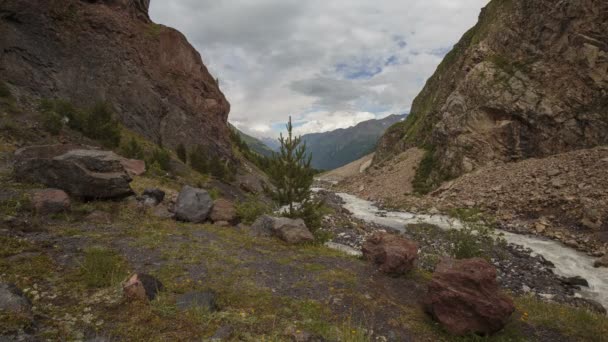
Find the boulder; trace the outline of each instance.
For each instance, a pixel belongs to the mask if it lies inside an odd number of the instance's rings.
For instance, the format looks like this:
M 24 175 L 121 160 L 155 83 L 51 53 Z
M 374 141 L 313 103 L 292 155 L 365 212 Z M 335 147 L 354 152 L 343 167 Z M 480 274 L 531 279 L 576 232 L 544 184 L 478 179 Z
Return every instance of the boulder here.
M 223 221 L 228 222 L 233 222 L 236 218 L 236 211 L 235 207 L 233 203 L 225 199 L 219 199 L 214 202 L 214 205 L 210 215 L 210 219 L 214 222 L 219 222 Z
M 158 218 L 165 219 L 173 219 L 176 215 L 170 211 L 167 207 L 163 205 L 160 205 L 155 207 L 152 211 L 152 215 Z
M 63 190 L 73 196 L 89 199 L 110 199 L 131 196 L 133 192 L 129 185 L 131 178 L 125 170 L 121 163 L 122 158 L 112 152 L 84 149 L 75 149 L 70 145 L 48 145 L 44 146 L 34 146 L 21 149 L 16 152 L 14 169 L 17 180 L 26 182 L 41 183 L 47 186 Z
M 29 315 L 31 312 L 31 303 L 17 287 L 11 284 L 0 283 L 0 313 L 4 313 L 22 315 Z
M 416 260 L 418 255 L 418 247 L 416 243 L 396 235 L 387 233 L 377 232 L 366 240 L 362 247 L 362 251 L 365 258 L 377 264 L 381 272 L 394 275 L 401 275 L 406 273 L 413 269 Z
M 70 198 L 64 191 L 57 189 L 46 189 L 42 190 L 34 190 L 31 197 L 32 203 L 36 213 L 42 215 L 50 215 L 69 211 L 70 207 Z
M 216 312 L 219 308 L 216 301 L 216 296 L 214 292 L 210 291 L 205 291 L 201 292 L 191 292 L 181 295 L 177 298 L 176 303 L 178 309 L 182 310 L 186 310 L 194 308 L 197 308 L 205 310 L 209 312 Z
M 573 277 L 569 277 L 560 279 L 561 282 L 567 285 L 575 287 L 589 287 L 589 284 L 587 280 L 579 276 L 575 276 Z
M 206 190 L 194 188 L 189 186 L 184 186 L 178 196 L 175 208 L 176 219 L 183 221 L 197 223 L 203 223 L 208 217 L 213 205 L 213 201 L 212 199 Z
M 608 268 L 608 254 L 604 256 L 603 257 L 598 259 L 594 262 L 594 266 L 595 268 L 606 267 Z
M 163 288 L 163 284 L 159 280 L 154 277 L 150 275 L 144 274 L 135 274 L 130 277 L 128 281 L 123 284 L 123 290 L 125 297 L 131 300 L 145 301 L 154 299 L 160 290 L 161 291 Z
M 144 205 L 152 207 L 159 205 L 164 200 L 165 196 L 165 192 L 159 189 L 153 188 L 155 189 L 145 189 L 141 197 L 142 198 L 140 198 Z
M 259 236 L 275 236 L 290 244 L 300 244 L 314 241 L 314 237 L 307 227 L 302 219 L 291 219 L 283 217 L 274 217 L 267 215 L 263 215 L 255 221 L 251 228 L 254 235 Z
M 496 268 L 483 259 L 478 258 L 474 259 L 458 260 L 445 259 L 438 265 L 428 286 L 428 291 L 424 300 L 427 310 L 433 318 L 441 324 L 446 330 L 455 335 L 479 334 L 488 335 L 500 331 L 505 325 L 515 309 L 512 300 L 500 293 L 496 277 Z

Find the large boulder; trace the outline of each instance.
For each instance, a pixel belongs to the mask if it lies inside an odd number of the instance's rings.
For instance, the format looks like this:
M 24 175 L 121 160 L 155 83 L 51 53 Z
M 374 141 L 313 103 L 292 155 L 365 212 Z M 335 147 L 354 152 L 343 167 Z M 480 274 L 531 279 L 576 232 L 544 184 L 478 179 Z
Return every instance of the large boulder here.
M 382 232 L 377 232 L 366 240 L 362 247 L 362 251 L 365 258 L 377 264 L 382 272 L 393 275 L 401 275 L 406 273 L 413 269 L 418 255 L 418 247 L 416 243 L 396 235 Z
M 42 190 L 34 190 L 31 197 L 32 203 L 36 213 L 42 215 L 50 215 L 69 211 L 70 207 L 70 198 L 63 190 L 55 189 L 46 189 Z
M 213 205 L 213 200 L 206 190 L 194 188 L 189 186 L 184 186 L 178 196 L 174 211 L 177 220 L 195 223 L 203 223 L 208 217 Z
M 514 305 L 511 299 L 500 293 L 496 278 L 496 269 L 484 259 L 478 258 L 474 259 L 458 260 L 444 259 L 437 267 L 430 282 L 425 300 L 424 300 L 427 310 L 435 320 L 442 324 L 446 330 L 455 335 L 479 334 L 488 335 L 500 331 L 505 325 L 515 309 Z
M 605 255 L 601 258 L 597 259 L 594 263 L 594 267 L 597 268 L 604 267 L 608 268 L 608 254 L 606 255 Z
M 233 203 L 225 199 L 219 199 L 214 202 L 214 205 L 210 215 L 210 219 L 214 222 L 233 222 L 236 218 L 236 211 L 235 207 Z
M 73 196 L 89 199 L 110 199 L 131 196 L 133 192 L 129 185 L 131 178 L 125 170 L 122 164 L 123 158 L 112 152 L 87 149 L 83 149 L 70 145 L 48 145 L 44 146 L 32 146 L 18 150 L 15 154 L 15 162 L 14 166 L 15 176 L 18 180 L 36 183 L 41 183 L 47 186 L 63 190 Z
M 283 217 L 274 217 L 267 215 L 263 215 L 255 221 L 251 228 L 255 235 L 260 236 L 275 236 L 290 244 L 301 244 L 315 241 L 312 233 L 311 233 L 302 219 L 291 219 Z

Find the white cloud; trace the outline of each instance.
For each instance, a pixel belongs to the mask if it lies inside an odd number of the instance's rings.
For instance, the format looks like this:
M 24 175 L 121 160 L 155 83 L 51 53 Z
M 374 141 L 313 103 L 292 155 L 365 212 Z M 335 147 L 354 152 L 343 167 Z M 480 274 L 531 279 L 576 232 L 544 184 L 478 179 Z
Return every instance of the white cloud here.
M 446 51 L 475 23 L 480 10 L 489 0 L 382 0 L 306 0 L 157 0 L 151 2 L 151 17 L 156 21 L 176 28 L 183 32 L 201 53 L 206 64 L 214 75 L 220 79 L 220 84 L 232 105 L 230 121 L 239 123 L 239 128 L 256 135 L 276 134 L 290 115 L 298 122 L 309 120 L 306 130 L 325 129 L 333 126 L 329 121 L 340 117 L 348 123 L 353 113 L 402 113 L 408 110 L 412 101 L 441 60 L 438 51 Z M 327 113 L 325 118 L 311 119 L 310 112 Z
M 361 122 L 376 118 L 375 114 L 368 112 L 360 112 L 338 111 L 333 112 L 323 111 L 306 114 L 298 120 L 294 120 L 294 132 L 299 135 L 304 135 L 304 134 L 329 131 L 341 128 L 345 128 L 353 126 Z

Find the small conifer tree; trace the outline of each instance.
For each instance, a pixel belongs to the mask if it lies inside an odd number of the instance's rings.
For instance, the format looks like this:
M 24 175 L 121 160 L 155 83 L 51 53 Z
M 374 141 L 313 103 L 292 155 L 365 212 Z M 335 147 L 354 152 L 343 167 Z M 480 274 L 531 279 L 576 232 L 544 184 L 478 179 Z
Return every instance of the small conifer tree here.
M 312 156 L 306 153 L 306 144 L 302 141 L 300 136 L 294 137 L 291 116 L 287 125 L 287 135 L 285 138 L 282 133 L 279 138 L 280 146 L 280 151 L 274 155 L 269 164 L 268 173 L 271 182 L 275 189 L 267 191 L 273 200 L 282 206 L 288 206 L 289 210 L 286 216 L 297 217 L 299 212 L 308 206 L 313 205 L 311 198 L 311 188 L 314 178 L 314 171 L 311 167 L 311 160 Z

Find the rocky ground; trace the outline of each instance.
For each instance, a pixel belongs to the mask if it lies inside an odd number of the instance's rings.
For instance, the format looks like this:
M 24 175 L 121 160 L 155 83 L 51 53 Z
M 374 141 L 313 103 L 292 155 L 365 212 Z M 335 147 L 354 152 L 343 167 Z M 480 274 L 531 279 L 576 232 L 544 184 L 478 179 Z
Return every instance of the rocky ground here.
M 385 165 L 377 165 L 376 170 L 351 177 L 333 188 L 339 191 L 345 191 L 373 201 L 390 208 L 398 208 L 413 212 L 439 211 L 449 214 L 464 208 L 477 210 L 496 220 L 504 230 L 543 236 L 563 242 L 567 245 L 597 257 L 608 253 L 608 147 L 599 147 L 592 149 L 575 151 L 540 159 L 534 159 L 484 168 L 447 183 L 427 196 L 415 196 L 410 192 L 412 176 L 394 177 L 390 183 L 377 180 L 379 174 L 389 174 L 397 161 L 390 161 Z M 395 188 L 408 190 L 403 193 Z
M 488 251 L 488 257 L 497 269 L 499 282 L 502 287 L 517 295 L 531 295 L 544 300 L 549 300 L 592 309 L 604 313 L 605 311 L 600 304 L 579 298 L 575 295 L 578 285 L 571 284 L 576 279 L 565 279 L 555 274 L 553 265 L 541 256 L 532 254 L 530 250 L 504 243 L 498 243 Z M 341 206 L 343 200 L 332 192 L 320 191 L 320 196 L 334 208 L 335 213 L 325 218 L 324 228 L 332 232 L 334 237 L 331 242 L 342 244 L 360 250 L 366 239 L 376 231 L 393 231 L 386 227 L 353 218 L 348 211 Z M 447 232 L 431 225 L 410 225 L 406 230 L 405 236 L 419 244 L 419 258 L 418 267 L 428 272 L 432 272 L 441 259 L 447 257 L 453 257 L 454 243 Z

